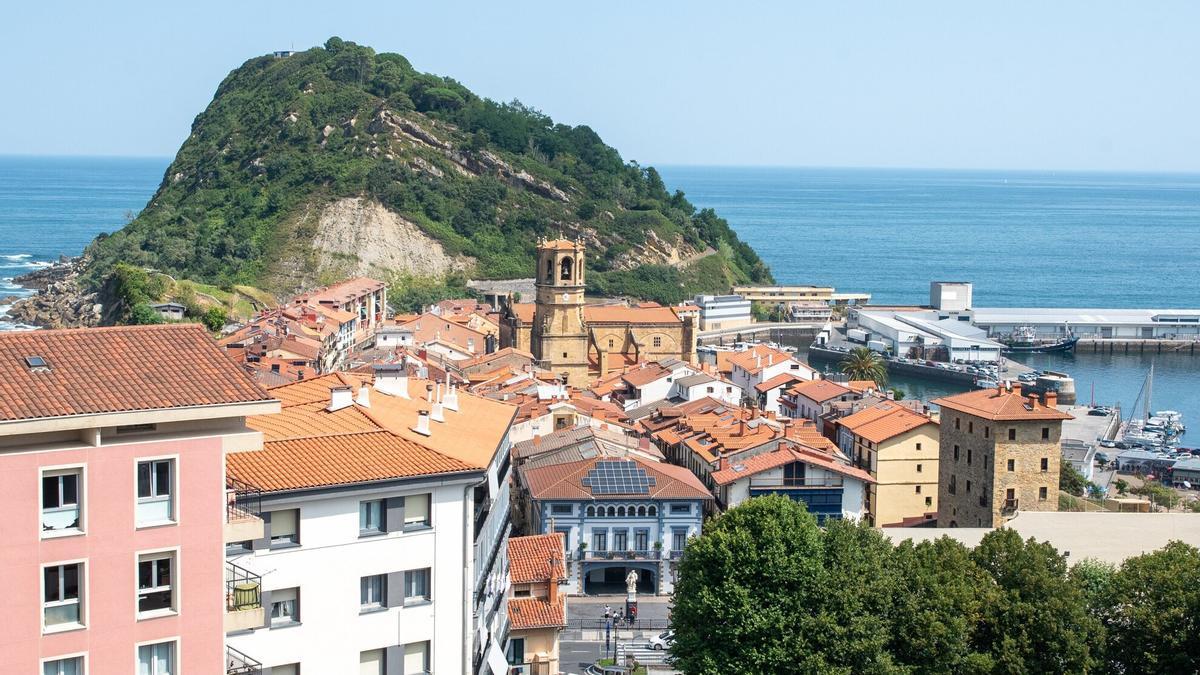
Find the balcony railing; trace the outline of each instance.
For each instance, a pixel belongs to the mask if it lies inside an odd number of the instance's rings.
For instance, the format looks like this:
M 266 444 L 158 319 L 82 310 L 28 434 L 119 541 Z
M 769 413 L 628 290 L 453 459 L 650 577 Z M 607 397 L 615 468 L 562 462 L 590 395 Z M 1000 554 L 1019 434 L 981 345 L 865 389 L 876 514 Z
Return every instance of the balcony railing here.
M 225 562 L 226 611 L 240 611 L 261 608 L 261 576 L 231 562 Z
M 226 646 L 226 675 L 261 675 L 262 671 L 262 664 L 256 660 L 239 651 L 232 647 Z
M 661 558 L 661 551 L 655 550 L 600 551 L 585 550 L 580 552 L 580 559 L 585 560 L 657 560 Z
M 226 522 L 231 523 L 249 519 L 258 518 L 261 512 L 261 492 L 256 486 L 243 482 L 231 477 L 226 477 L 226 501 L 227 505 Z
M 1019 506 L 1019 499 L 1005 499 L 1002 508 L 1002 513 L 1014 513 L 1018 510 Z
M 796 478 L 794 479 L 765 479 L 759 480 L 751 479 L 750 488 L 760 489 L 816 488 L 844 487 L 844 480 L 840 478 L 830 479 L 812 479 Z

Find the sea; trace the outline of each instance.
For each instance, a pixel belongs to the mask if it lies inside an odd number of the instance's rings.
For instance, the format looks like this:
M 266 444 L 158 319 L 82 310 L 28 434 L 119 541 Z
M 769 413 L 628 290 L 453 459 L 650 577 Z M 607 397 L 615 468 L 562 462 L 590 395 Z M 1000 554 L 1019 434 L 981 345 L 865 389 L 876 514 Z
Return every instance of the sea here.
M 932 280 L 972 281 L 975 304 L 983 307 L 1200 308 L 1200 174 L 1163 174 L 664 166 L 658 168 L 669 189 L 681 189 L 696 206 L 715 209 L 769 264 L 778 284 L 834 286 L 838 291 L 871 293 L 873 303 L 926 304 Z M 1078 354 L 1072 355 L 1032 354 L 1019 360 L 1034 368 L 1066 371 L 1074 377 L 1079 401 L 1123 405 L 1127 414 L 1154 363 L 1153 408 L 1180 410 L 1186 421 L 1200 426 L 1200 354 Z M 962 390 L 946 382 L 901 377 L 892 382 L 908 396 L 928 399 Z
M 931 279 L 974 281 L 974 302 L 980 306 L 1200 308 L 1200 175 L 659 166 L 668 188 L 683 190 L 695 205 L 715 209 L 767 261 L 779 283 L 829 285 L 843 291 L 870 292 L 875 303 L 925 304 Z M 149 200 L 161 180 L 170 158 L 0 157 L 0 299 L 27 294 L 12 284 L 13 277 L 80 252 L 98 233 L 116 231 Z M 1035 368 L 1064 370 L 1074 376 L 1079 399 L 1131 405 L 1151 364 L 1155 363 L 1154 408 L 1181 410 L 1187 421 L 1200 426 L 1200 356 L 1102 354 L 1027 356 L 1024 361 Z M 913 378 L 894 381 L 907 395 L 928 399 L 958 390 L 949 384 Z M 0 317 L 0 330 L 15 328 Z

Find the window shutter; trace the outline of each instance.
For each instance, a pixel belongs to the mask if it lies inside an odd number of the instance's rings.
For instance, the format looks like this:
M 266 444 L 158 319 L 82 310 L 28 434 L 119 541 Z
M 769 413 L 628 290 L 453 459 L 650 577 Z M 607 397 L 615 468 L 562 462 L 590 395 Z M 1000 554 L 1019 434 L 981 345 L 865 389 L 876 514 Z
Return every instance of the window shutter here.
M 403 497 L 395 497 L 385 499 L 384 507 L 385 513 L 385 530 L 388 532 L 402 531 L 404 526 L 404 512 L 405 502 Z
M 404 572 L 395 572 L 386 574 L 386 607 L 403 607 L 405 594 Z
M 386 648 L 385 664 L 385 671 L 386 675 L 404 675 L 404 657 L 403 648 L 399 646 L 390 646 Z
M 264 537 L 252 541 L 252 550 L 266 550 L 270 548 L 271 530 L 271 512 L 262 512 L 260 516 L 264 522 Z
M 264 610 L 263 614 L 264 618 L 263 627 L 269 627 L 271 622 L 271 591 L 267 590 L 260 590 L 260 603 Z

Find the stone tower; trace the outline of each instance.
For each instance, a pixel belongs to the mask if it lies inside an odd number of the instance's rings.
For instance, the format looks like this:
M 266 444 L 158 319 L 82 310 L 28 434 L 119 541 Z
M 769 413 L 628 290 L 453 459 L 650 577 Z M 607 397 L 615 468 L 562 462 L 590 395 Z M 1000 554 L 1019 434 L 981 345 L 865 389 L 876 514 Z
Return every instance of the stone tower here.
M 577 387 L 585 387 L 588 382 L 588 335 L 583 313 L 585 281 L 584 276 L 584 248 L 581 242 L 561 239 L 539 241 L 534 320 L 531 335 L 531 346 L 533 354 L 543 366 L 563 376 L 568 384 Z

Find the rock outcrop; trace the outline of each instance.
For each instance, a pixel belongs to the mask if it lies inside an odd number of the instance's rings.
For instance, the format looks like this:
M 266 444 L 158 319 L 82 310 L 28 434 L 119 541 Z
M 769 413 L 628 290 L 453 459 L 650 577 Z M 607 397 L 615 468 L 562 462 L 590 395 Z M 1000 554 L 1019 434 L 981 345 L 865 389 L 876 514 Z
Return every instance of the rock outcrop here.
M 66 261 L 15 278 L 13 282 L 27 288 L 38 289 L 36 294 L 15 301 L 7 314 L 7 319 L 11 322 L 47 328 L 89 327 L 101 325 L 103 317 L 103 307 L 96 292 L 84 292 L 79 280 L 80 273 L 87 263 L 83 258 Z

